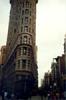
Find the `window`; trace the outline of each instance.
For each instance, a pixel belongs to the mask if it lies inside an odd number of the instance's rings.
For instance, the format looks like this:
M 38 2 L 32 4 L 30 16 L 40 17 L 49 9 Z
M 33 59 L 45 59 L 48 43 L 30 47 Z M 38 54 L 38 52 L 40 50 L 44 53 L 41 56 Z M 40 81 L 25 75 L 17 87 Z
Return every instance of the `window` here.
M 31 52 L 30 48 L 28 48 L 28 56 L 30 56 Z
M 18 54 L 20 57 L 21 53 L 21 46 L 18 50 Z
M 24 26 L 24 31 L 27 32 L 28 32 L 28 26 Z
M 20 44 L 22 44 L 22 37 L 20 37 Z
M 30 60 L 28 60 L 28 69 L 30 66 Z
M 21 22 L 23 25 L 23 19 L 22 17 L 22 22 Z
M 27 41 L 27 36 L 24 36 L 24 41 L 23 41 L 26 45 Z
M 27 53 L 27 47 L 23 47 L 23 54 L 26 55 Z
M 30 25 L 31 23 L 31 17 L 29 23 Z
M 29 37 L 29 41 L 28 41 L 30 45 L 31 42 Z
M 22 2 L 22 7 L 24 7 L 24 2 Z
M 30 9 L 32 5 L 33 4 L 30 4 Z
M 18 68 L 20 68 L 20 60 L 18 60 Z
M 22 15 L 24 15 L 24 10 L 22 10 Z
M 25 17 L 25 23 L 28 23 L 28 17 Z
M 26 7 L 29 7 L 29 3 L 30 2 L 26 1 Z
M 14 33 L 16 33 L 16 29 L 14 29 Z
M 30 12 L 30 17 L 31 15 L 31 10 Z
M 25 14 L 29 14 L 29 9 L 25 9 Z
M 22 68 L 26 68 L 26 60 L 24 60 L 26 59 L 22 60 Z
M 21 32 L 23 32 L 23 27 L 21 27 Z
M 32 29 L 33 34 L 34 33 L 34 29 Z
M 29 28 L 29 32 L 31 33 L 31 28 Z

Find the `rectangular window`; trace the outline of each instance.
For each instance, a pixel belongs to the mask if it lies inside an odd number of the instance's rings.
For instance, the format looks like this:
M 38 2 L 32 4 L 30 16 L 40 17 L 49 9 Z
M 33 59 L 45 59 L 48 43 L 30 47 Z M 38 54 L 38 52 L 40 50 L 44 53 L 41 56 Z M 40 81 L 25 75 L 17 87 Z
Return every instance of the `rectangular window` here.
M 28 17 L 25 17 L 25 23 L 28 23 Z
M 22 44 L 22 37 L 20 37 L 20 44 Z
M 30 60 L 28 60 L 28 68 L 30 68 Z
M 31 15 L 31 10 L 30 12 L 30 17 Z
M 22 15 L 24 15 L 24 10 L 22 10 Z
M 24 60 L 26 59 L 22 60 L 22 68 L 26 68 L 26 60 Z
M 24 2 L 22 2 L 22 7 L 24 7 Z
M 18 60 L 18 68 L 20 68 L 20 60 Z
M 21 53 L 21 46 L 18 50 L 18 54 L 20 57 Z
M 23 54 L 26 55 L 27 53 L 27 47 L 23 47 Z
M 30 45 L 31 43 L 30 37 L 28 41 L 29 43 Z
M 25 9 L 25 14 L 29 14 L 29 9 Z
M 23 27 L 21 27 L 21 32 L 23 32 Z
M 26 7 L 29 7 L 29 3 L 30 2 L 26 1 Z
M 14 33 L 16 33 L 16 29 L 14 29 Z
M 31 28 L 29 28 L 29 32 L 31 33 Z
M 32 4 L 30 4 L 30 9 L 32 6 Z
M 24 36 L 24 39 L 23 41 L 26 45 L 27 41 L 27 36 Z
M 21 22 L 23 25 L 23 19 L 22 17 L 22 22 Z
M 24 31 L 27 32 L 28 32 L 28 26 L 24 26 Z
M 32 55 L 31 54 L 31 50 L 32 49 L 28 48 L 28 56 Z
M 30 25 L 31 23 L 31 17 L 29 23 Z

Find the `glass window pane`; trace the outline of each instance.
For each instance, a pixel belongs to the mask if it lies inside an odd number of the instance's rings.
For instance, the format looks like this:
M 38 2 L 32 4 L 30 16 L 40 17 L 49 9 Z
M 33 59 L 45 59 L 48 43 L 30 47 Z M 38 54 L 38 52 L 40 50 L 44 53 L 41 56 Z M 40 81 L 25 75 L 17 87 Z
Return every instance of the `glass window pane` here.
M 28 17 L 25 17 L 25 23 L 28 23 Z
M 18 60 L 18 68 L 20 68 L 20 60 Z
M 28 32 L 28 26 L 25 26 L 24 29 L 25 32 Z
M 26 60 L 24 60 L 26 59 L 22 60 L 22 68 L 26 68 Z
M 26 44 L 27 42 L 27 36 L 24 36 L 23 42 Z
M 27 53 L 27 47 L 23 47 L 23 54 L 26 55 Z
M 29 9 L 25 9 L 25 14 L 29 14 Z

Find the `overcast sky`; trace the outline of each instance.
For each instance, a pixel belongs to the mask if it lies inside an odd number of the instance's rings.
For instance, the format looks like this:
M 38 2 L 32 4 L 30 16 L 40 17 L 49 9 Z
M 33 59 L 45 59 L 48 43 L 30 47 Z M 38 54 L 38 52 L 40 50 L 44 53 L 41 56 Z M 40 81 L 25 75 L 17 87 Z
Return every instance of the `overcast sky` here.
M 63 49 L 64 39 L 64 35 L 66 32 L 66 0 L 38 0 L 37 9 L 37 19 L 36 23 L 37 21 L 36 34 L 36 42 L 38 49 L 37 55 L 38 67 L 39 75 L 39 79 L 40 81 L 43 77 L 45 72 L 46 72 L 50 69 L 51 65 L 52 59 L 58 56 L 62 55 L 64 50 Z M 9 16 L 10 8 L 9 0 L 0 0 L 0 47 L 5 44 L 6 44 L 7 35 L 8 29 Z

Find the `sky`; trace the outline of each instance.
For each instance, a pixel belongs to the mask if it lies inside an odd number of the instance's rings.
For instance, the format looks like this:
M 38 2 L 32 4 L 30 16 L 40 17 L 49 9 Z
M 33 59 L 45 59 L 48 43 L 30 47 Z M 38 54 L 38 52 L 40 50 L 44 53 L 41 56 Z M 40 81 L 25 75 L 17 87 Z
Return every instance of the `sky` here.
M 64 36 L 66 32 L 66 0 L 38 0 L 36 18 L 37 18 L 36 21 L 36 44 L 38 49 L 37 52 L 37 62 L 38 66 L 39 80 L 39 85 L 41 81 L 41 80 L 44 76 L 44 73 L 51 69 L 51 64 L 53 60 L 53 58 L 58 57 L 56 56 L 61 56 L 63 54 L 64 50 L 64 45 L 63 47 L 64 41 Z M 0 48 L 1 46 L 6 44 L 8 29 L 9 17 L 10 7 L 9 0 L 0 0 Z

